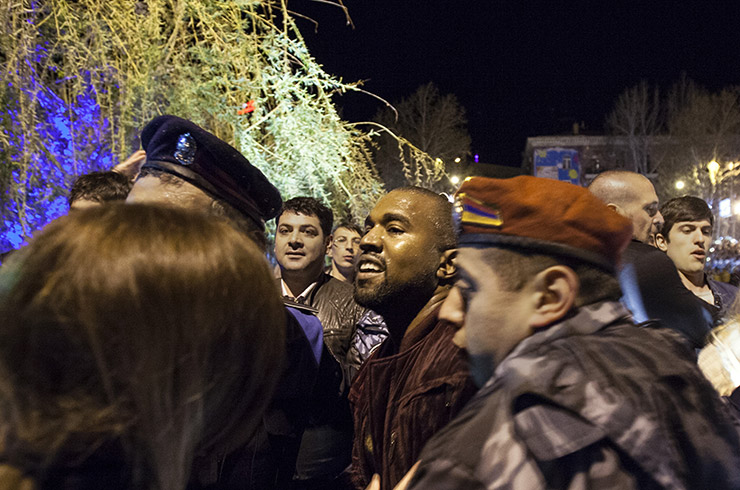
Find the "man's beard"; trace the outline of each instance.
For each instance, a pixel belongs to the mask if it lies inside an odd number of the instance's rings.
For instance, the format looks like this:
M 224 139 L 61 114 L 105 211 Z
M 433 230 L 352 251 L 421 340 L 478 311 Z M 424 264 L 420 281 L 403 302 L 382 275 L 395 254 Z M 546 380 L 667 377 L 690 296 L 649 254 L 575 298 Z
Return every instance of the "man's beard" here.
M 386 278 L 379 284 L 372 287 L 360 288 L 355 285 L 353 298 L 360 305 L 384 315 L 400 311 L 399 309 L 408 310 L 422 307 L 433 295 L 437 285 L 436 270 L 403 284 L 397 284 L 389 283 Z

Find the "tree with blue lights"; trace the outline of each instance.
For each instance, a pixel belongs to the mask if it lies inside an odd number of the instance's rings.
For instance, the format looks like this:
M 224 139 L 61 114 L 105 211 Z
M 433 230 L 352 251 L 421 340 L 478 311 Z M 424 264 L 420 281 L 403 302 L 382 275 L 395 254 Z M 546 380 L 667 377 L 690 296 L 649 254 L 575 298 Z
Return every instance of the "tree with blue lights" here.
M 383 191 L 370 155 L 371 133 L 339 118 L 331 96 L 361 89 L 327 74 L 309 53 L 285 1 L 242 0 L 229 2 L 218 0 L 21 0 L 0 11 L 0 66 L 3 82 L 0 92 L 0 202 L 3 219 L 0 228 L 0 252 L 20 245 L 31 233 L 66 210 L 65 197 L 69 185 L 77 175 L 112 166 L 139 147 L 138 131 L 154 116 L 167 113 L 183 116 L 205 127 L 236 146 L 276 184 L 286 197 L 309 195 L 326 201 L 339 215 L 363 216 Z M 326 1 L 342 8 L 341 0 Z

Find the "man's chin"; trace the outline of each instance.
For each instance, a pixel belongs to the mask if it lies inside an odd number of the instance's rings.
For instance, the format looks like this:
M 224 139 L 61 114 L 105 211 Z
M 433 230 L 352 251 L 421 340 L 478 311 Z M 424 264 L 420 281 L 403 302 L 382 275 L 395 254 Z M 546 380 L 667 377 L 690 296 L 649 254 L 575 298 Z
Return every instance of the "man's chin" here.
M 281 262 L 279 259 L 278 262 L 280 265 L 281 269 L 291 271 L 298 271 L 302 270 L 306 268 L 306 264 L 302 261 L 284 260 Z
M 468 354 L 468 358 L 470 367 L 471 375 L 475 384 L 480 388 L 484 386 L 489 379 L 493 376 L 495 368 L 493 360 L 490 355 L 472 355 Z
M 375 309 L 376 303 L 377 294 L 375 288 L 361 287 L 355 286 L 353 296 L 356 303 L 366 308 Z
M 354 293 L 355 302 L 364 307 L 377 311 L 383 307 L 387 302 L 388 297 L 394 293 L 389 289 L 385 283 L 377 284 L 373 284 L 369 281 L 356 280 L 355 284 Z

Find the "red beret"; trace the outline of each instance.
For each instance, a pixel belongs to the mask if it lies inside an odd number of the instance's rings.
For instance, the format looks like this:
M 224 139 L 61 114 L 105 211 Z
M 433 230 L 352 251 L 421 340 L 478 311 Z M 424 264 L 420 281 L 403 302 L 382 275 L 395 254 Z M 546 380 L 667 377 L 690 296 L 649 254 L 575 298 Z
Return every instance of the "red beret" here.
M 585 261 L 611 271 L 615 270 L 622 252 L 632 237 L 632 223 L 608 207 L 586 189 L 572 184 L 549 179 L 525 176 L 507 179 L 473 177 L 466 179 L 456 194 L 455 218 L 460 234 L 460 245 L 482 244 L 527 249 L 546 254 L 570 257 Z

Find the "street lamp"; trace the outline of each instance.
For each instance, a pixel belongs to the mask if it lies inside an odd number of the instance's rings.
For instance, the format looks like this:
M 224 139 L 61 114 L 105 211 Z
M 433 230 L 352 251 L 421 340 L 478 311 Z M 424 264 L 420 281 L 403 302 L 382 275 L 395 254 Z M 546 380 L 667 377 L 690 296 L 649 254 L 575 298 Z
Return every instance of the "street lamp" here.
M 454 175 L 450 177 L 450 181 L 453 185 L 457 186 L 459 183 L 460 179 L 458 176 Z
M 684 189 L 685 185 L 684 181 L 680 180 L 679 180 L 675 182 L 675 187 L 677 190 L 681 190 Z

